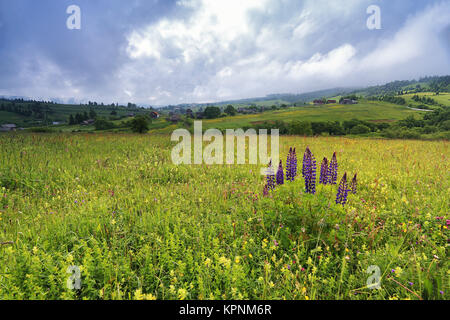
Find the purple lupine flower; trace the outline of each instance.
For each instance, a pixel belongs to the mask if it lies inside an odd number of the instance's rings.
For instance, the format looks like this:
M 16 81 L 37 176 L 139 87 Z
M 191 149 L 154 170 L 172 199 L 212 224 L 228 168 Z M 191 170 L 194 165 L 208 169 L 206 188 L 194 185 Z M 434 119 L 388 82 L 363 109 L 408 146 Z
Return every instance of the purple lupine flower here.
M 351 184 L 351 190 L 353 194 L 356 194 L 357 192 L 357 173 L 356 173 L 353 178 Z
M 268 196 L 268 188 L 267 183 L 264 187 L 263 191 L 263 195 L 264 197 Z
M 287 181 L 291 181 L 291 166 L 292 160 L 291 162 L 292 154 L 292 146 L 289 150 L 289 151 L 286 162 L 286 179 Z
M 307 158 L 308 154 L 307 156 L 307 152 L 305 152 L 303 158 L 302 173 L 303 178 L 305 178 L 305 173 Z M 309 149 L 308 147 L 307 150 Z
M 337 184 L 338 170 L 338 164 L 336 156 L 336 152 L 334 152 L 333 156 L 330 162 L 328 170 L 328 181 L 329 183 L 334 185 Z
M 296 176 L 297 176 L 297 161 L 296 148 L 293 148 L 292 156 L 291 161 L 291 175 L 292 181 L 294 181 Z
M 280 161 L 276 177 L 276 184 L 279 185 L 283 185 L 284 183 L 284 174 L 283 169 L 282 162 L 280 159 Z
M 328 182 L 328 160 L 325 156 L 324 158 L 321 165 L 321 169 L 319 183 L 326 185 Z
M 303 167 L 306 193 L 315 194 L 316 188 L 316 161 L 314 157 L 309 148 L 308 146 L 305 152 Z
M 297 174 L 297 162 L 296 149 L 294 148 L 290 148 L 286 164 L 286 180 L 290 181 L 294 181 Z
M 270 161 L 268 166 L 267 173 L 267 186 L 269 190 L 273 190 L 275 187 L 275 176 L 274 171 L 272 165 L 272 161 Z
M 348 188 L 347 177 L 347 173 L 345 173 L 339 185 L 338 191 L 336 199 L 336 204 L 342 204 L 343 206 L 346 204 L 347 200 L 348 193 L 349 189 Z

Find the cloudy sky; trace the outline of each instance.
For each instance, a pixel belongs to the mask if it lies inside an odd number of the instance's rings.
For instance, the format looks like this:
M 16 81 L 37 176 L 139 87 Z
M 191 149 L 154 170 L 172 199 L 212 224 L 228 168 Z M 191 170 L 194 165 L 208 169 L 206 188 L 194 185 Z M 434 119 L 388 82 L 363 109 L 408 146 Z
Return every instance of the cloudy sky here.
M 450 75 L 450 0 L 184 0 L 0 0 L 0 95 L 29 97 L 37 99 L 74 98 L 78 101 L 91 100 L 108 103 L 114 102 L 159 105 L 195 102 L 207 102 L 261 96 L 273 93 L 298 93 L 334 87 L 374 85 L 394 80 L 412 79 L 428 75 Z M 66 27 L 67 7 L 74 4 L 81 8 L 81 30 L 70 30 Z M 367 7 L 377 4 L 381 10 L 381 30 L 367 29 Z

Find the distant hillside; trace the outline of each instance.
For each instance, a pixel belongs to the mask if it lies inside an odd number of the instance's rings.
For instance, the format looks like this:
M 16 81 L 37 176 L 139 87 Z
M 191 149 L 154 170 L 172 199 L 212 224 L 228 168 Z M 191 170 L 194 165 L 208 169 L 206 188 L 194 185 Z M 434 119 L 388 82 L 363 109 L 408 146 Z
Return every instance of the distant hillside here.
M 199 104 L 195 103 L 191 104 L 182 104 L 163 107 L 161 110 L 172 111 L 179 109 L 184 110 L 189 108 L 195 110 L 209 106 L 215 106 L 222 107 L 228 105 L 232 105 L 236 107 L 249 107 L 253 106 L 264 107 L 268 107 L 286 105 L 303 105 L 315 99 L 319 99 L 332 96 L 349 94 L 358 88 L 335 88 L 299 94 L 291 94 L 287 93 L 283 94 L 271 94 L 264 97 L 260 97 L 243 99 L 222 101 L 213 103 L 209 103 Z
M 363 89 L 353 91 L 350 93 L 363 96 L 394 95 L 401 94 L 407 94 L 425 92 L 431 91 L 432 92 L 450 92 L 450 76 L 434 76 L 432 77 L 428 77 L 422 78 L 418 80 L 412 80 L 396 81 L 392 82 L 382 85 L 377 86 L 373 86 Z
M 293 106 L 303 106 L 316 99 L 345 96 L 352 95 L 366 97 L 370 100 L 380 100 L 398 103 L 390 96 L 405 96 L 412 107 L 420 107 L 427 104 L 431 109 L 434 105 L 421 101 L 413 101 L 411 95 L 422 93 L 450 92 L 450 76 L 435 76 L 413 80 L 395 81 L 382 85 L 363 88 L 335 88 L 299 94 L 273 94 L 262 97 L 224 101 L 208 104 L 184 104 L 160 108 L 159 111 L 165 116 L 172 113 L 184 114 L 188 108 L 196 111 L 207 106 L 218 106 L 223 110 L 225 106 L 232 105 L 236 108 L 250 108 L 269 109 L 273 110 Z M 116 104 L 106 105 L 102 103 L 92 102 L 85 104 L 64 104 L 53 101 L 40 101 L 28 100 L 22 97 L 0 98 L 0 125 L 10 123 L 23 127 L 51 125 L 55 122 L 68 124 L 71 116 L 85 119 L 94 113 L 98 117 L 113 121 L 125 118 L 134 114 L 148 114 L 151 109 L 140 107 L 130 103 L 126 106 Z M 437 102 L 441 101 L 447 104 L 446 98 L 433 97 Z M 406 105 L 405 101 L 399 104 Z
M 129 115 L 136 114 L 148 113 L 150 109 L 145 109 L 132 104 L 127 106 L 98 104 L 94 101 L 86 105 L 80 105 L 60 104 L 49 101 L 42 101 L 26 100 L 22 98 L 10 99 L 0 98 L 0 124 L 15 124 L 20 127 L 29 127 L 51 125 L 55 122 L 64 124 L 69 122 L 71 114 L 74 119 L 78 114 L 80 119 L 88 120 L 85 118 L 100 117 L 115 120 L 128 117 Z

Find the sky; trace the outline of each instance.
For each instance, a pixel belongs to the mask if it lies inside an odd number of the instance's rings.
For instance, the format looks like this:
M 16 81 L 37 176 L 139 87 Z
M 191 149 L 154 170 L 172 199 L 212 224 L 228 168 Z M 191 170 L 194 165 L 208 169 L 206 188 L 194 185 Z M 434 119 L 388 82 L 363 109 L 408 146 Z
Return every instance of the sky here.
M 61 99 L 66 102 L 98 101 L 110 104 L 131 102 L 143 105 L 160 105 L 190 103 L 202 103 L 263 96 L 276 93 L 300 93 L 336 87 L 358 87 L 381 84 L 391 81 L 416 79 L 425 76 L 450 74 L 450 0 L 184 0 L 0 0 L 0 96 L 23 96 L 35 99 Z M 72 16 L 65 11 L 73 4 L 80 8 L 80 29 L 67 29 L 67 21 Z M 381 29 L 368 29 L 367 22 L 373 13 L 366 10 L 373 4 L 380 8 Z

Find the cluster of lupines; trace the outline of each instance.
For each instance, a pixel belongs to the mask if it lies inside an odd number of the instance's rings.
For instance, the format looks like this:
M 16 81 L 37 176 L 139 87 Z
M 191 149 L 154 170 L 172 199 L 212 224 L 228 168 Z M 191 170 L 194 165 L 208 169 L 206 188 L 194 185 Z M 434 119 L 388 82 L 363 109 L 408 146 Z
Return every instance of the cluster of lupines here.
M 297 174 L 297 162 L 296 149 L 294 148 L 290 148 L 286 163 L 286 180 L 290 181 L 294 181 Z
M 316 161 L 314 157 L 308 146 L 307 148 L 304 155 L 303 166 L 303 174 L 305 181 L 305 185 L 306 193 L 315 194 L 316 190 Z
M 305 181 L 305 193 L 316 194 L 316 160 L 309 147 L 307 147 L 303 158 L 302 174 Z M 338 166 L 336 152 L 334 152 L 330 163 L 325 156 L 321 165 L 319 183 L 326 185 L 327 184 L 337 184 Z M 274 190 L 277 185 L 284 185 L 284 174 L 282 161 L 280 161 L 276 175 L 275 175 L 271 160 L 270 160 L 268 167 L 266 176 L 267 182 L 263 191 L 263 195 L 267 196 L 270 190 Z M 355 174 L 351 182 L 350 187 L 347 178 L 347 173 L 345 173 L 340 182 L 337 193 L 336 199 L 336 203 L 344 205 L 347 203 L 348 193 L 350 190 L 355 195 L 357 191 L 357 174 Z M 297 164 L 296 149 L 291 147 L 286 162 L 286 181 L 294 181 L 297 173 Z
M 325 156 L 322 162 L 320 174 L 319 183 L 326 185 L 328 182 L 328 160 Z
M 338 170 L 338 164 L 336 154 L 336 152 L 334 152 L 333 156 L 330 162 L 328 169 L 328 173 L 327 175 L 329 184 L 337 184 Z
M 284 185 L 284 174 L 283 167 L 281 159 L 279 165 L 277 172 L 275 177 L 274 171 L 272 165 L 272 161 L 269 162 L 268 168 L 266 172 L 266 178 L 267 182 L 264 188 L 263 193 L 264 196 L 268 196 L 269 190 L 274 190 L 276 185 Z M 294 181 L 297 174 L 297 161 L 296 152 L 295 148 L 291 147 L 287 158 L 286 165 L 286 181 Z

